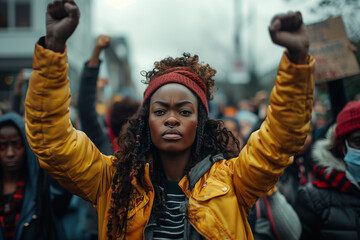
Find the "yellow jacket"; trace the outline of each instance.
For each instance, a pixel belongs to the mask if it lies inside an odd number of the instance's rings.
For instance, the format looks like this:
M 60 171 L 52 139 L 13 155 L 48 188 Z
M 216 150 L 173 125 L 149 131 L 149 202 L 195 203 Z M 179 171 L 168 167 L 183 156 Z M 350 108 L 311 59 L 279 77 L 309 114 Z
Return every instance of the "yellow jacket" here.
M 310 65 L 293 65 L 284 54 L 280 64 L 276 81 L 271 97 L 266 119 L 259 130 L 252 134 L 247 144 L 237 158 L 216 161 L 197 181 L 192 191 L 188 190 L 189 182 L 186 176 L 178 183 L 189 200 L 187 214 L 192 226 L 206 239 L 253 239 L 247 218 L 250 209 L 256 201 L 274 186 L 285 167 L 292 163 L 292 156 L 301 150 L 308 132 L 312 109 L 314 80 L 314 59 L 310 56 Z M 62 53 L 55 53 L 37 44 L 33 60 L 34 71 L 30 79 L 26 100 L 26 132 L 30 146 L 39 158 L 40 165 L 69 190 L 73 193 L 92 202 L 98 214 L 99 228 L 99 239 L 106 239 L 107 217 L 111 195 L 111 186 L 115 169 L 111 164 L 114 157 L 103 155 L 83 132 L 74 129 L 69 120 L 69 109 L 70 95 L 66 51 Z M 149 219 L 153 203 L 154 193 L 149 176 L 149 163 L 145 168 L 144 184 L 150 190 L 146 192 L 134 178 L 132 182 L 136 196 L 134 200 L 135 205 L 130 208 L 128 215 L 130 219 L 127 231 L 127 239 L 143 239 L 145 227 Z

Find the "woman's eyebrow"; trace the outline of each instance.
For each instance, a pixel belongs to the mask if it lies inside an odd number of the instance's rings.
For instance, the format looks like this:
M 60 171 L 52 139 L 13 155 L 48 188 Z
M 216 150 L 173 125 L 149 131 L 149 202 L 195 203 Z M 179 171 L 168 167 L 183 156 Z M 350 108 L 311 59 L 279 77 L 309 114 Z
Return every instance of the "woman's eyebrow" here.
M 188 100 L 183 100 L 185 101 L 180 101 L 175 104 L 177 106 L 181 106 L 187 104 L 195 105 L 194 104 L 193 102 Z
M 169 106 L 169 103 L 165 102 L 166 101 L 157 100 L 153 102 L 152 105 L 157 104 L 159 104 L 166 107 Z

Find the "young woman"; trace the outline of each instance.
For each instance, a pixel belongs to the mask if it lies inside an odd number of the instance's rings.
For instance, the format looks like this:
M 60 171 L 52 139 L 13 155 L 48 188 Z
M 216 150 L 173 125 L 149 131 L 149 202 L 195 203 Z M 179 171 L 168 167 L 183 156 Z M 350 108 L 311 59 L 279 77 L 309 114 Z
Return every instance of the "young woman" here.
M 0 240 L 39 240 L 46 239 L 53 240 L 68 239 L 66 238 L 61 220 L 68 207 L 72 195 L 64 189 L 53 179 L 48 176 L 39 166 L 38 160 L 30 148 L 26 139 L 25 130 L 25 123 L 20 115 L 16 113 L 6 113 L 0 117 L 0 187 L 1 191 L 0 200 Z
M 100 239 L 253 239 L 247 219 L 249 211 L 256 200 L 272 188 L 286 166 L 292 163 L 292 156 L 301 150 L 308 131 L 312 108 L 314 60 L 307 54 L 309 41 L 300 13 L 292 13 L 274 18 L 270 30 L 273 41 L 288 48 L 282 59 L 266 119 L 260 130 L 254 133 L 240 154 L 232 147 L 235 140 L 232 134 L 223 127 L 222 122 L 208 119 L 209 110 L 208 105 L 214 83 L 213 77 L 216 71 L 209 66 L 200 64 L 197 57 L 186 54 L 179 58 L 168 58 L 155 63 L 155 69 L 146 73 L 147 87 L 138 117 L 131 121 L 126 133 L 120 139 L 121 150 L 113 156 L 103 155 L 81 131 L 77 131 L 70 125 L 68 107 L 70 96 L 65 43 L 75 29 L 79 19 L 79 12 L 75 3 L 71 1 L 65 3 L 57 2 L 49 5 L 47 15 L 47 35 L 37 43 L 34 55 L 34 71 L 30 80 L 26 101 L 27 135 L 31 146 L 39 157 L 41 166 L 57 179 L 72 192 L 92 202 L 98 214 Z

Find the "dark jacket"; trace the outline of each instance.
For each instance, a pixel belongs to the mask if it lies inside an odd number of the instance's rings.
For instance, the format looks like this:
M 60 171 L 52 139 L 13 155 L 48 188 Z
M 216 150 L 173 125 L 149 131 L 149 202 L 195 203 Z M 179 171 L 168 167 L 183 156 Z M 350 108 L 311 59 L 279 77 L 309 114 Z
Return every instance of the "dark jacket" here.
M 25 134 L 25 124 L 21 116 L 15 113 L 7 113 L 7 114 L 0 116 L 0 127 L 7 122 L 12 122 L 20 131 L 25 147 L 28 173 L 25 182 L 24 196 L 19 219 L 16 226 L 15 231 L 14 240 L 39 240 L 44 239 L 59 240 L 66 239 L 60 219 L 66 211 L 69 202 L 72 195 L 64 189 L 52 178 L 43 171 L 39 166 L 38 160 L 29 146 Z M 4 234 L 3 227 L 0 223 L 0 240 L 4 239 Z
M 340 159 L 335 158 L 329 150 L 332 144 L 332 129 L 327 138 L 316 142 L 313 151 L 313 157 L 316 164 L 314 168 L 314 173 L 317 179 L 299 190 L 296 203 L 295 208 L 302 223 L 303 229 L 302 239 L 317 239 L 328 240 L 349 239 L 353 240 L 360 239 L 360 186 L 346 169 L 345 163 Z
M 96 110 L 96 87 L 99 71 L 99 67 L 88 67 L 86 62 L 82 73 L 79 90 L 78 103 L 78 110 L 79 116 L 81 123 L 81 128 L 99 149 L 103 153 L 108 155 L 113 154 L 113 150 L 111 144 L 110 138 L 106 131 L 105 123 L 97 113 Z

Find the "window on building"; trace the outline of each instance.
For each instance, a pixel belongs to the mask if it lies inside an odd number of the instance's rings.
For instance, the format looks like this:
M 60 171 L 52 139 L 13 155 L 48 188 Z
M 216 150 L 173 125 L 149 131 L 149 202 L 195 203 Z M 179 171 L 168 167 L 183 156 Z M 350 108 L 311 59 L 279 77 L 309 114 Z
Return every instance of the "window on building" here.
M 31 0 L 0 0 L 0 28 L 4 29 L 4 28 L 8 29 L 15 28 L 26 28 L 31 27 Z
M 30 10 L 31 12 L 30 4 L 30 0 L 29 1 L 23 0 L 22 1 L 18 0 L 15 3 L 15 10 L 16 22 L 15 20 L 16 27 L 30 27 Z
M 0 0 L 0 28 L 7 28 L 8 26 L 8 2 L 5 0 Z

